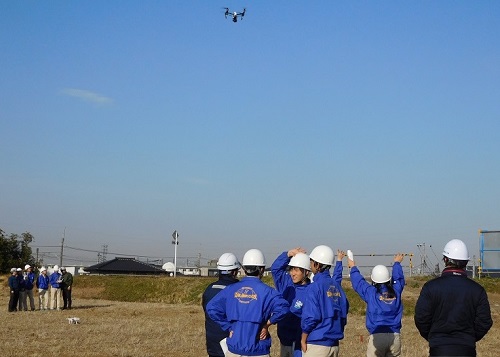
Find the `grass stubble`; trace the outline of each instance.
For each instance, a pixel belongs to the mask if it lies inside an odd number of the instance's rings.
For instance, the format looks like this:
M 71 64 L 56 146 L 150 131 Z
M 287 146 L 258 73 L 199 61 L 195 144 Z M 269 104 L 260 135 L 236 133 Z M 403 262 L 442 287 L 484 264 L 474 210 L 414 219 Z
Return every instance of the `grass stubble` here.
M 29 356 L 38 357 L 59 356 L 100 357 L 115 356 L 119 357 L 146 356 L 178 357 L 189 356 L 206 356 L 204 328 L 204 315 L 200 303 L 200 287 L 190 287 L 186 293 L 179 292 L 179 286 L 192 284 L 206 286 L 214 279 L 199 278 L 197 282 L 188 277 L 185 285 L 166 278 L 161 281 L 162 286 L 176 286 L 177 292 L 174 299 L 181 301 L 188 300 L 193 296 L 193 290 L 198 291 L 196 297 L 188 303 L 150 302 L 128 302 L 99 299 L 94 297 L 105 294 L 105 287 L 98 284 L 87 284 L 76 284 L 74 292 L 74 310 L 56 311 L 42 311 L 7 313 L 8 289 L 5 285 L 5 277 L 2 277 L 0 296 L 5 308 L 0 309 L 0 337 L 1 355 L 6 357 Z M 366 330 L 362 308 L 362 303 L 351 298 L 354 312 L 349 314 L 344 338 L 340 345 L 340 356 L 366 356 L 366 344 L 369 336 Z M 488 294 L 494 322 L 493 326 L 487 336 L 477 344 L 478 356 L 489 357 L 500 356 L 500 294 L 496 291 Z M 403 356 L 414 357 L 427 356 L 428 344 L 418 333 L 414 324 L 411 305 L 404 316 L 401 335 L 403 346 Z M 419 293 L 421 284 L 407 284 L 404 292 L 405 306 L 414 304 Z M 276 336 L 276 327 L 272 326 L 271 331 L 273 342 L 271 357 L 279 357 L 279 341 Z M 79 317 L 82 322 L 77 325 L 68 323 L 68 317 Z M 151 300 L 158 300 L 152 292 L 143 292 Z M 346 291 L 350 289 L 349 282 L 343 281 Z M 128 289 L 135 289 L 133 285 L 128 285 Z

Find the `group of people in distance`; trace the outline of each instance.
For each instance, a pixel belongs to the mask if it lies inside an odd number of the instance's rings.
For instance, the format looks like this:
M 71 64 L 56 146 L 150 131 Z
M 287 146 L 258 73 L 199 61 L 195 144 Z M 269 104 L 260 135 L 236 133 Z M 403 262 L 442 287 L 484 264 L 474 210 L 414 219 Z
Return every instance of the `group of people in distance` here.
M 38 275 L 34 273 L 33 268 L 28 263 L 24 269 L 18 268 L 12 268 L 8 283 L 10 291 L 10 295 L 8 312 L 23 311 L 28 311 L 28 300 L 31 311 L 36 311 L 34 294 L 35 286 L 38 290 L 38 299 L 39 301 L 38 310 L 63 310 L 72 308 L 72 295 L 73 275 L 63 267 L 54 266 L 52 274 L 48 275 L 47 268 L 41 267 Z
M 342 286 L 342 261 L 347 254 L 339 249 L 336 256 L 331 248 L 323 244 L 314 248 L 308 256 L 303 248 L 294 248 L 279 255 L 271 266 L 275 289 L 261 281 L 266 265 L 264 254 L 258 249 L 248 249 L 240 263 L 233 253 L 223 253 L 217 263 L 220 278 L 208 286 L 202 296 L 202 304 L 205 314 L 206 345 L 209 357 L 270 356 L 271 340 L 268 327 L 277 323 L 277 335 L 280 341 L 280 357 L 312 356 L 317 357 L 328 357 L 339 356 L 339 341 L 344 338 L 344 330 L 348 320 L 349 304 Z M 440 277 L 431 280 L 424 285 L 416 305 L 415 314 L 415 324 L 421 335 L 428 341 L 430 356 L 476 356 L 476 344 L 488 331 L 492 325 L 490 308 L 486 292 L 479 284 L 468 278 L 465 270 L 469 257 L 467 248 L 462 241 L 455 239 L 447 243 L 443 251 L 444 269 Z M 366 304 L 366 327 L 370 335 L 367 346 L 366 356 L 401 356 L 402 346 L 400 336 L 403 311 L 402 295 L 405 284 L 405 280 L 401 264 L 405 254 L 395 254 L 391 274 L 385 265 L 377 265 L 372 269 L 369 283 L 356 266 L 353 256 L 349 254 L 347 259 L 352 287 Z M 236 278 L 241 267 L 245 274 L 241 281 Z

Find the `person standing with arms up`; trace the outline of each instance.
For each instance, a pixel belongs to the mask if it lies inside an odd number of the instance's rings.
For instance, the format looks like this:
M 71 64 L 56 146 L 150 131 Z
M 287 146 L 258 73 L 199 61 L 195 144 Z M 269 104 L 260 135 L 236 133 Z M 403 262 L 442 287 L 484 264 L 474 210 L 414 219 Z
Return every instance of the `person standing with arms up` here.
M 420 335 L 428 341 L 430 356 L 453 356 L 476 357 L 476 343 L 483 338 L 492 326 L 492 321 L 490 307 L 485 289 L 480 285 L 467 277 L 466 268 L 469 258 L 468 250 L 464 242 L 458 239 L 453 239 L 446 244 L 443 251 L 443 259 L 445 266 L 440 277 L 431 280 L 424 284 L 416 304 L 414 320 Z
M 225 357 L 224 353 L 220 344 L 220 341 L 229 336 L 228 332 L 222 330 L 218 324 L 211 320 L 207 313 L 206 308 L 207 305 L 215 296 L 229 285 L 233 284 L 239 281 L 237 278 L 239 267 L 240 265 L 236 256 L 232 253 L 223 253 L 220 257 L 217 263 L 219 278 L 216 282 L 211 283 L 205 290 L 202 296 L 202 306 L 205 313 L 205 327 L 207 352 L 210 357 Z
M 337 276 L 334 280 L 330 275 L 329 270 L 332 266 L 334 261 L 334 252 L 329 246 L 321 245 L 314 248 L 310 255 L 310 264 L 311 270 L 314 274 L 314 281 L 307 290 L 307 296 L 302 313 L 301 326 L 302 330 L 301 345 L 303 356 L 316 357 L 335 357 L 339 355 L 339 342 L 344 336 L 344 328 L 347 322 L 348 302 L 345 294 L 339 282 Z
M 227 341 L 227 348 L 226 357 L 261 356 L 270 356 L 271 340 L 268 330 L 269 326 L 276 323 L 284 318 L 289 308 L 289 304 L 277 291 L 261 281 L 266 265 L 264 256 L 259 249 L 250 249 L 243 257 L 242 266 L 247 276 L 240 281 L 228 286 L 213 298 L 207 305 L 206 310 L 210 318 L 224 330 L 230 332 Z
M 392 269 L 392 278 L 386 266 L 382 265 L 378 265 L 373 268 L 371 274 L 372 285 L 366 281 L 355 264 L 354 260 L 348 258 L 348 265 L 350 269 L 350 277 L 353 288 L 358 294 L 367 304 L 366 313 L 366 327 L 370 334 L 367 351 L 367 357 L 394 357 L 401 356 L 401 342 L 400 337 L 401 323 L 403 311 L 402 294 L 405 283 L 403 271 L 401 264 L 405 254 L 396 254 L 394 257 L 394 263 Z
M 278 256 L 271 266 L 271 270 L 275 286 L 278 292 L 281 293 L 290 305 L 290 309 L 285 318 L 277 323 L 277 334 L 281 344 L 280 353 L 280 357 L 298 357 L 302 356 L 300 341 L 302 331 L 300 325 L 303 305 L 306 299 L 306 291 L 310 283 L 309 277 L 310 269 L 310 260 L 304 249 L 298 247 L 285 252 Z
M 39 293 L 39 310 L 48 310 L 48 303 L 50 295 L 49 290 L 50 283 L 49 282 L 49 278 L 47 275 L 47 269 L 43 266 L 40 271 L 40 276 L 39 274 L 37 281 L 37 285 L 36 283 Z

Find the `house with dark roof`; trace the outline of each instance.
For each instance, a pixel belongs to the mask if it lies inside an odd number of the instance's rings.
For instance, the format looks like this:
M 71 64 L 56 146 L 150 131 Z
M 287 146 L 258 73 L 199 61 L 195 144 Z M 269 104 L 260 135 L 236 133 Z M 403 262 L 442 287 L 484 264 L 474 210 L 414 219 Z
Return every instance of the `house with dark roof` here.
M 90 274 L 117 275 L 154 275 L 167 274 L 167 272 L 159 267 L 137 260 L 134 258 L 117 257 L 112 260 L 106 261 L 83 269 Z

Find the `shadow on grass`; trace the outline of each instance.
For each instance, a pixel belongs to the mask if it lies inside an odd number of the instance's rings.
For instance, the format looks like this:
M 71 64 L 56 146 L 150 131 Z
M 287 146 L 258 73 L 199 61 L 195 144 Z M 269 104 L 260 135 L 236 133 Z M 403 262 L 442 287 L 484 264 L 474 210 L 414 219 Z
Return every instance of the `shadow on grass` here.
M 72 310 L 82 310 L 86 309 L 101 308 L 110 307 L 114 305 L 110 304 L 104 304 L 100 305 L 95 304 L 91 305 L 81 305 L 72 307 Z

